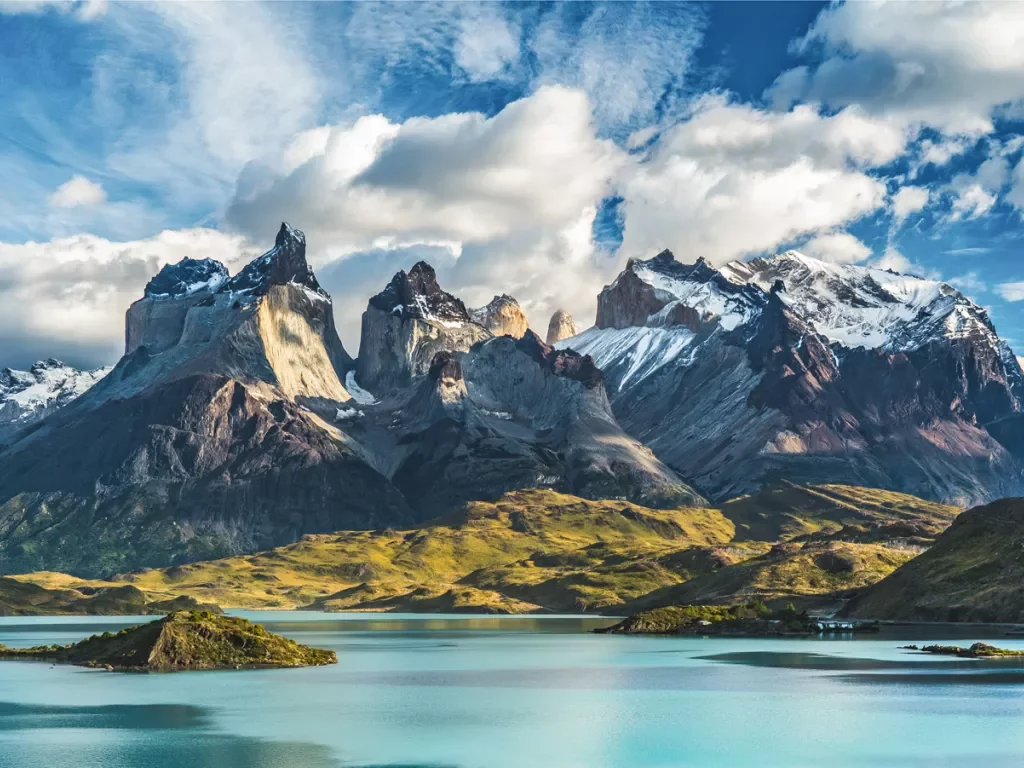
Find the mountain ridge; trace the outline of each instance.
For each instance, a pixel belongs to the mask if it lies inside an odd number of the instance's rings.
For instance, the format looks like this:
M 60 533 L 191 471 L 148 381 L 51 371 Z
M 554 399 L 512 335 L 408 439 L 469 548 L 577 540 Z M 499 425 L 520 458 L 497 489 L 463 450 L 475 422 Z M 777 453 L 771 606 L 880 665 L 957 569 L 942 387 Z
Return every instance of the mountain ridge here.
M 1015 424 L 1021 405 L 1014 391 L 1020 363 L 996 333 L 984 310 L 947 284 L 861 267 L 831 265 L 793 252 L 716 270 L 703 260 L 685 266 L 666 250 L 648 261 L 634 261 L 600 294 L 597 325 L 557 345 L 591 355 L 608 380 L 613 410 L 623 427 L 704 492 L 718 499 L 753 491 L 778 479 L 885 487 L 964 506 L 1017 491 L 1024 477 L 1014 448 L 998 439 L 1013 426 L 989 433 L 987 425 L 1003 419 Z M 871 341 L 885 339 L 883 347 L 844 347 L 833 326 L 862 328 L 872 324 Z

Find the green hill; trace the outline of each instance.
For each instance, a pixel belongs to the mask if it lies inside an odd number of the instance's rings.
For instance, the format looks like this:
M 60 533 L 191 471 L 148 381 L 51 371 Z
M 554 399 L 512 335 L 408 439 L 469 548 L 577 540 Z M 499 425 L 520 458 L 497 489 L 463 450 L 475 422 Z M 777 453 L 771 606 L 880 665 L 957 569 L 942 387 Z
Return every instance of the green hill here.
M 885 490 L 841 485 L 824 485 L 804 486 L 781 481 L 768 487 L 759 493 L 730 500 L 721 506 L 722 513 L 736 525 L 736 540 L 774 541 L 807 538 L 871 542 L 899 539 L 921 542 L 932 539 L 944 530 L 960 512 L 958 508 L 924 500 L 910 495 Z
M 695 549 L 713 549 L 729 542 L 735 529 L 716 509 L 688 508 L 673 510 L 650 509 L 623 501 L 594 501 L 543 490 L 511 492 L 496 502 L 472 502 L 450 515 L 409 530 L 349 531 L 304 537 L 301 542 L 262 553 L 127 574 L 112 582 L 84 581 L 62 574 L 42 573 L 18 578 L 56 589 L 94 588 L 129 583 L 154 598 L 184 595 L 230 607 L 257 608 L 311 608 L 333 610 L 481 611 L 512 613 L 541 609 L 582 611 L 610 608 L 645 592 L 689 578 L 701 557 L 679 558 L 679 553 Z
M 1024 623 L 1024 498 L 1008 498 L 964 512 L 936 541 L 933 547 L 863 593 L 848 606 L 846 612 L 852 617 L 905 620 L 1003 622 Z
M 24 649 L 15 649 L 0 645 L 0 659 L 32 659 L 133 671 L 179 671 L 193 669 L 224 669 L 317 666 L 337 662 L 335 652 L 308 647 L 268 631 L 262 626 L 241 618 L 223 616 L 207 611 L 176 611 L 162 619 L 123 630 L 116 634 L 107 632 L 68 646 L 41 646 Z
M 819 610 L 839 607 L 858 589 L 875 583 L 915 556 L 915 552 L 873 544 L 829 541 L 800 543 L 793 542 L 775 545 L 770 551 L 707 574 L 700 575 L 684 583 L 669 586 L 645 595 L 625 607 L 631 611 L 669 605 L 739 605 L 758 600 L 776 609 L 790 603 Z
M 680 603 L 734 603 L 756 598 L 774 602 L 806 597 L 831 601 L 880 579 L 911 557 L 956 514 L 957 510 L 889 492 L 842 486 L 784 486 L 727 503 L 719 510 L 702 508 L 652 509 L 619 500 L 594 501 L 544 490 L 513 491 L 494 502 L 473 502 L 444 517 L 407 530 L 352 531 L 306 536 L 297 543 L 260 553 L 123 574 L 108 581 L 84 580 L 63 574 L 43 572 L 13 578 L 65 594 L 133 587 L 147 606 L 178 597 L 230 607 L 441 612 L 618 611 Z M 794 539 L 772 549 L 778 539 Z
M 161 597 L 153 598 L 135 586 L 128 584 L 113 584 L 99 587 L 83 585 L 78 589 L 68 588 L 46 588 L 32 582 L 8 577 L 0 577 L 0 615 L 50 615 L 73 614 L 104 615 L 143 615 L 164 614 L 177 610 L 191 608 L 221 612 L 218 606 L 211 604 L 201 604 L 192 597 L 180 595 L 173 598 Z

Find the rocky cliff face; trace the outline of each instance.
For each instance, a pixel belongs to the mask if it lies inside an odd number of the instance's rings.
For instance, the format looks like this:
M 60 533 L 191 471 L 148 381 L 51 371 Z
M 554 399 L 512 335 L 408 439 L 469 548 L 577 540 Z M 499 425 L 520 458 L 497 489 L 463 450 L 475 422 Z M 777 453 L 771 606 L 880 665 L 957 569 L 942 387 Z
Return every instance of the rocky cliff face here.
M 554 312 L 549 322 L 546 339 L 546 344 L 553 345 L 564 339 L 577 335 L 578 330 L 571 314 L 564 310 L 559 309 Z
M 701 505 L 703 500 L 637 441 L 627 436 L 612 417 L 601 373 L 587 357 L 549 347 L 530 331 L 520 340 L 505 336 L 489 339 L 462 353 L 437 352 L 429 373 L 373 411 L 367 410 L 355 434 L 393 461 L 384 470 L 423 517 L 437 514 L 470 499 L 493 499 L 510 490 L 535 487 L 550 488 L 592 498 L 629 498 L 660 506 Z
M 258 549 L 289 542 L 306 533 L 383 525 L 409 520 L 411 513 L 402 495 L 368 463 L 360 446 L 327 420 L 350 397 L 341 381 L 352 365 L 335 332 L 331 303 L 306 264 L 303 234 L 283 225 L 273 248 L 230 280 L 216 263 L 185 262 L 165 268 L 128 312 L 128 351 L 108 377 L 0 452 L 0 568 L 7 572 L 48 568 L 92 575 Z
M 427 373 L 436 353 L 444 351 L 467 351 L 474 343 L 492 337 L 490 332 L 472 320 L 463 302 L 440 288 L 433 267 L 420 261 L 407 273 L 400 270 L 383 291 L 371 298 L 362 319 L 359 356 L 356 365 L 356 374 L 359 385 L 375 393 L 384 393 L 408 386 L 414 377 Z
M 493 297 L 491 302 L 481 308 L 468 310 L 472 320 L 483 327 L 496 336 L 508 335 L 518 339 L 523 337 L 527 330 L 529 325 L 525 314 L 516 300 L 507 294 Z
M 197 262 L 189 260 L 165 267 L 147 287 L 146 294 L 129 308 L 126 318 L 126 353 L 104 390 L 120 396 L 150 384 L 190 374 L 225 374 L 248 383 L 274 386 L 290 399 L 346 400 L 350 397 L 342 382 L 355 365 L 338 338 L 331 299 L 320 287 L 305 260 L 305 239 L 302 233 L 282 223 L 273 248 L 228 280 L 223 266 L 213 261 Z M 161 292 L 163 286 L 178 286 L 177 290 Z
M 1013 388 L 1019 366 L 996 335 L 984 311 L 948 285 L 878 270 L 827 264 L 793 253 L 715 270 L 705 263 L 681 265 L 665 252 L 650 260 L 633 262 L 599 297 L 599 326 L 558 344 L 591 355 L 608 377 L 613 408 L 622 425 L 676 470 L 717 499 L 753 491 L 780 477 L 801 482 L 838 482 L 883 487 L 964 505 L 1012 492 L 1021 486 L 1021 467 L 992 425 L 1005 422 L 1021 410 Z

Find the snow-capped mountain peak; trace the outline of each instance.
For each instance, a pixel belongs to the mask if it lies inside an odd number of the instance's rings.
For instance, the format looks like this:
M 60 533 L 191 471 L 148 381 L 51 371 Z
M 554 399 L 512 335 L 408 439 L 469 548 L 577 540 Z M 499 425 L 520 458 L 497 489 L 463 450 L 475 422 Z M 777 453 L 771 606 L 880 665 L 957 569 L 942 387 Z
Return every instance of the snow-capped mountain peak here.
M 420 320 L 446 328 L 456 328 L 472 321 L 463 302 L 440 288 L 433 268 L 422 260 L 413 266 L 408 273 L 401 271 L 397 272 L 385 289 L 370 299 L 371 306 L 394 315 Z
M 756 285 L 766 292 L 780 279 L 785 289 L 780 298 L 819 333 L 848 347 L 880 348 L 889 351 L 907 351 L 939 339 L 987 338 L 994 346 L 998 341 L 985 311 L 947 283 L 870 267 L 828 263 L 791 250 L 775 256 L 744 262 L 732 262 L 722 267 L 721 274 L 736 285 Z
M 174 264 L 165 265 L 146 285 L 144 296 L 158 298 L 188 296 L 203 290 L 216 291 L 228 280 L 228 271 L 224 265 L 212 259 L 195 260 L 187 257 Z
M 110 372 L 111 368 L 107 367 L 86 371 L 81 371 L 52 358 L 34 363 L 27 372 L 8 368 L 0 370 L 0 433 L 7 428 L 24 426 L 45 416 L 77 398 Z
M 306 259 L 306 242 L 304 233 L 283 222 L 275 239 L 275 244 L 272 249 L 252 261 L 222 286 L 221 291 L 256 296 L 266 294 L 271 285 L 295 284 L 306 289 L 311 298 L 330 300 L 329 295 L 322 289 Z
M 677 307 L 688 307 L 704 318 L 717 317 L 722 327 L 731 330 L 749 322 L 757 316 L 768 299 L 761 291 L 728 280 L 701 257 L 693 265 L 677 262 L 671 251 L 665 250 L 649 260 L 630 260 L 625 270 L 599 295 L 597 327 L 620 327 L 644 325 L 665 325 L 662 319 L 675 313 Z

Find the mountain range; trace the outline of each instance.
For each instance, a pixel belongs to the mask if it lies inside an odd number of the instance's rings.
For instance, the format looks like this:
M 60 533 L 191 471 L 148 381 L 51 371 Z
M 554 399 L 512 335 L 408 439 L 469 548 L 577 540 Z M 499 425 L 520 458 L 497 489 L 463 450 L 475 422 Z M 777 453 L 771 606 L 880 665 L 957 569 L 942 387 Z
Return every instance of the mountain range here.
M 599 295 L 596 324 L 580 333 L 566 312 L 554 314 L 541 341 L 515 298 L 501 294 L 484 307 L 470 308 L 439 285 L 435 271 L 423 261 L 398 274 L 366 304 L 356 359 L 345 350 L 335 328 L 332 302 L 305 259 L 305 235 L 284 223 L 272 248 L 233 276 L 217 261 L 188 259 L 162 268 L 127 312 L 125 354 L 112 370 L 80 373 L 52 361 L 0 376 L 0 573 L 56 569 L 89 577 L 262 550 L 296 541 L 307 534 L 416 525 L 475 500 L 492 501 L 511 491 L 536 488 L 596 499 L 626 499 L 648 507 L 700 506 L 755 492 L 780 480 L 873 486 L 963 506 L 1018 492 L 1022 485 L 1020 422 L 1024 372 L 981 308 L 946 283 L 864 267 L 828 264 L 793 252 L 716 269 L 703 260 L 683 265 L 668 250 L 647 261 L 635 260 Z

